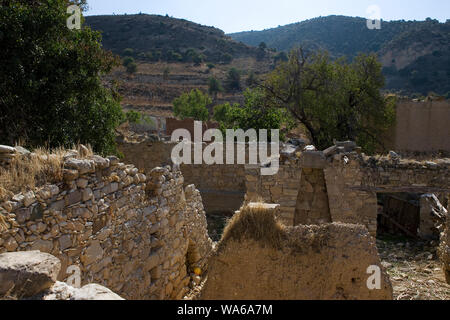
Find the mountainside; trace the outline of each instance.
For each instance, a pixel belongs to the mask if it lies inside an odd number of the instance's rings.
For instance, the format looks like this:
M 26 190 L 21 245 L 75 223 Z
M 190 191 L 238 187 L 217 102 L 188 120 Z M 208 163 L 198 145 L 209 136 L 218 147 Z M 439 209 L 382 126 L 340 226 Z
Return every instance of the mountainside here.
M 283 51 L 287 51 L 296 46 L 301 45 L 308 49 L 323 49 L 329 51 L 332 57 L 347 56 L 351 58 L 360 52 L 374 52 L 378 54 L 385 68 L 384 72 L 387 78 L 387 88 L 409 93 L 419 92 L 426 95 L 430 90 L 445 95 L 450 89 L 450 66 L 449 62 L 450 34 L 450 23 L 440 23 L 435 20 L 427 19 L 427 21 L 394 21 L 390 22 L 382 21 L 381 30 L 371 30 L 367 28 L 366 19 L 341 16 L 329 16 L 316 18 L 297 23 L 262 31 L 255 31 L 236 33 L 230 35 L 233 39 L 255 46 L 264 41 L 268 47 Z
M 120 66 L 104 78 L 109 82 L 115 82 L 118 86 L 119 91 L 123 97 L 122 106 L 125 110 L 136 110 L 150 116 L 161 117 L 172 117 L 172 101 L 183 93 L 198 88 L 208 93 L 210 78 L 215 78 L 223 84 L 229 71 L 234 68 L 240 73 L 242 86 L 245 87 L 250 75 L 257 76 L 270 72 L 273 66 L 272 52 L 234 41 L 220 30 L 213 27 L 203 26 L 189 21 L 162 16 L 138 14 L 137 15 L 87 16 L 85 24 L 93 29 L 102 32 L 102 43 L 103 47 L 123 57 L 130 56 L 135 60 L 137 67 L 136 72 L 132 75 L 127 74 L 125 66 Z M 214 103 L 237 102 L 242 103 L 243 95 L 239 92 L 224 92 L 216 95 Z
M 201 61 L 229 63 L 233 58 L 256 56 L 258 52 L 256 48 L 235 41 L 225 35 L 223 31 L 213 27 L 204 26 L 185 20 L 156 15 L 140 14 L 136 15 L 86 16 L 86 24 L 95 30 L 102 31 L 103 39 L 103 46 L 117 54 L 123 55 L 125 49 L 130 48 L 134 50 L 134 55 L 152 61 L 169 61 L 178 62 L 192 60 L 199 57 Z

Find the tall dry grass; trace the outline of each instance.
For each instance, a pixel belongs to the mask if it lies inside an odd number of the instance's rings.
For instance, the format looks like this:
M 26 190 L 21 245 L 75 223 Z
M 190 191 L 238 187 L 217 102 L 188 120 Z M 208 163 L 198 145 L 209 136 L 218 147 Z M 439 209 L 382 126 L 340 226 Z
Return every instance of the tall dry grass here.
M 266 209 L 262 206 L 258 206 L 254 207 L 244 206 L 239 213 L 235 214 L 228 222 L 224 230 L 220 244 L 230 240 L 242 241 L 243 240 L 254 240 L 274 248 L 279 248 L 286 237 L 284 226 L 279 222 L 277 220 L 272 211 Z
M 20 156 L 13 160 L 8 168 L 0 168 L 0 202 L 4 201 L 9 198 L 14 194 L 27 191 L 32 190 L 47 183 L 54 183 L 62 181 L 63 175 L 64 156 L 68 154 L 69 151 L 63 148 L 58 148 L 51 150 L 43 148 L 39 148 L 34 150 L 31 154 Z M 79 144 L 72 147 L 78 152 L 80 158 L 90 157 L 94 154 L 91 146 L 84 146 Z

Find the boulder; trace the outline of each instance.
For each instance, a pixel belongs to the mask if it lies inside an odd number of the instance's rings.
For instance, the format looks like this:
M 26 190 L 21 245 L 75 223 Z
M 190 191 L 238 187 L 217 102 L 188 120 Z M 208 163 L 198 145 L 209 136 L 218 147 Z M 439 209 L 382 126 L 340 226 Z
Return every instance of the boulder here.
M 0 297 L 10 297 L 18 299 L 35 295 L 51 287 L 56 282 L 61 266 L 60 261 L 55 257 L 49 254 L 36 251 L 30 251 L 26 252 L 15 252 L 0 254 Z
M 81 288 L 74 288 L 63 282 L 56 282 L 50 289 L 36 296 L 32 297 L 32 300 L 124 300 L 124 299 L 107 288 L 103 286 L 96 284 L 90 284 L 85 286 Z

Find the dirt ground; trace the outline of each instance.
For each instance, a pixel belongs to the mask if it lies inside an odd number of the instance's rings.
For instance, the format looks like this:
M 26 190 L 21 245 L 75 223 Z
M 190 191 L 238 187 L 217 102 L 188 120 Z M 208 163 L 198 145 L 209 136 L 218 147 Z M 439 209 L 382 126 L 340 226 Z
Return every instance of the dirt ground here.
M 394 299 L 399 300 L 450 300 L 450 286 L 446 283 L 444 274 L 439 260 L 436 251 L 438 245 L 437 241 L 433 242 L 424 242 L 398 237 L 386 236 L 382 236 L 377 239 L 377 245 L 383 264 L 386 268 L 393 286 L 394 292 Z

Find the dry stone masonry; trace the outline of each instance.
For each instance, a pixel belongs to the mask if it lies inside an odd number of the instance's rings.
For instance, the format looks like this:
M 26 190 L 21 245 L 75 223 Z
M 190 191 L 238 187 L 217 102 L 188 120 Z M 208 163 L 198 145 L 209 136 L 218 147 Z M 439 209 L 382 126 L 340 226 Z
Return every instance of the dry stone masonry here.
M 84 159 L 74 150 L 65 157 L 63 179 L 60 183 L 44 186 L 14 196 L 0 205 L 0 213 L 4 218 L 3 229 L 0 234 L 0 253 L 37 250 L 54 255 L 61 261 L 61 268 L 57 280 L 65 281 L 74 274 L 67 274 L 69 266 L 79 268 L 82 285 L 97 283 L 105 286 L 127 299 L 180 299 L 199 281 L 198 277 L 206 270 L 205 260 L 213 247 L 207 232 L 206 219 L 199 191 L 191 185 L 185 187 L 183 176 L 177 167 L 155 168 L 145 175 L 132 165 L 126 165 L 113 156 L 105 158 L 95 155 Z
M 194 184 L 201 193 L 205 209 L 207 213 L 226 212 L 231 213 L 240 208 L 244 200 L 246 190 L 245 177 L 245 165 L 234 163 L 236 164 L 212 165 L 201 164 L 197 165 L 181 165 L 180 168 L 185 180 L 185 186 Z M 171 156 L 172 150 L 177 143 L 161 141 L 154 141 L 150 139 L 143 138 L 136 141 L 129 141 L 122 138 L 118 144 L 120 150 L 124 155 L 124 161 L 135 164 L 139 169 L 149 172 L 155 167 L 172 164 Z M 205 143 L 202 147 L 206 147 Z
M 268 203 L 277 203 L 281 205 L 280 215 L 286 225 L 295 225 L 306 222 L 319 224 L 323 222 L 333 222 L 356 223 L 365 225 L 373 236 L 377 232 L 377 193 L 395 192 L 431 193 L 435 192 L 450 193 L 450 159 L 441 159 L 434 162 L 421 162 L 394 157 L 382 158 L 368 157 L 360 153 L 360 149 L 353 142 L 342 142 L 322 152 L 316 151 L 292 152 L 290 156 L 282 158 L 279 173 L 274 176 L 260 176 L 258 168 L 248 167 L 246 171 L 246 203 L 260 199 Z

